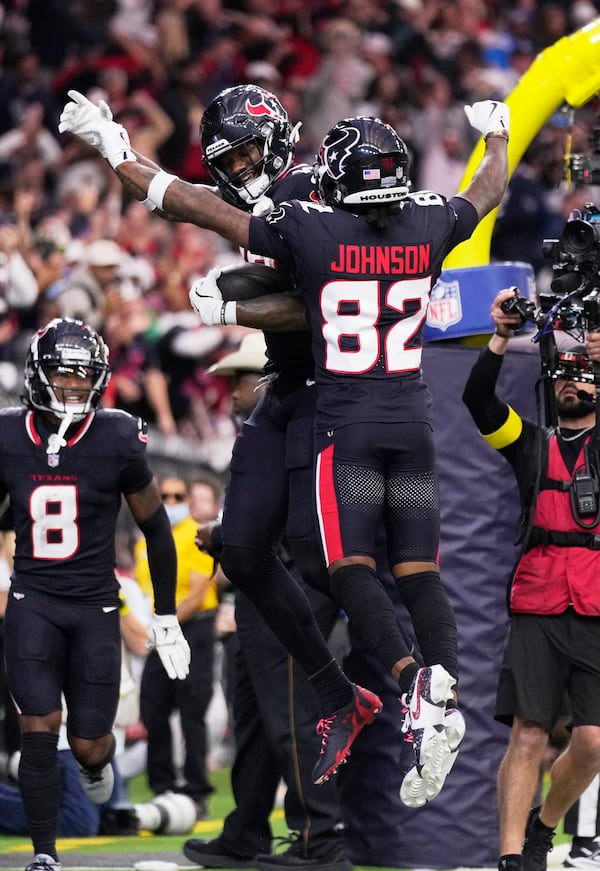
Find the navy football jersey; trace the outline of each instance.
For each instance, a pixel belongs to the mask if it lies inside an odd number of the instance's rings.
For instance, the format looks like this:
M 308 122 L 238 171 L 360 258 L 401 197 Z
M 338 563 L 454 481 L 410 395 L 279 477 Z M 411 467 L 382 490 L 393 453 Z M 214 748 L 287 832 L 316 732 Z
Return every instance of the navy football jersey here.
M 388 228 L 382 231 L 369 225 L 363 216 L 310 201 L 284 202 L 265 219 L 252 218 L 250 228 L 250 248 L 269 256 L 292 273 L 307 305 L 319 393 L 317 426 L 321 429 L 368 420 L 431 420 L 431 397 L 421 378 L 422 337 L 430 291 L 440 273 L 443 260 L 452 248 L 469 237 L 477 225 L 477 212 L 467 200 L 457 197 L 448 201 L 436 192 L 422 191 L 410 195 L 399 214 L 393 217 Z
M 42 414 L 21 408 L 0 409 L 0 499 L 8 492 L 13 517 L 16 540 L 12 589 L 17 592 L 35 591 L 42 594 L 69 598 L 72 603 L 95 604 L 118 603 L 118 584 L 115 577 L 115 530 L 122 494 L 137 492 L 153 479 L 145 457 L 147 437 L 145 423 L 122 411 L 100 410 L 71 427 L 66 446 L 57 454 L 47 454 L 49 425 Z
M 280 376 L 274 386 L 277 391 L 292 389 L 314 377 L 314 360 L 312 355 L 310 333 L 306 330 L 295 332 L 264 332 L 268 362 L 265 372 L 278 372 Z M 305 164 L 295 165 L 284 175 L 274 183 L 267 195 L 276 205 L 286 200 L 296 199 L 307 200 L 312 198 L 317 202 L 312 175 L 312 168 Z M 246 259 L 251 262 L 264 263 L 268 265 L 276 265 L 271 258 L 267 258 L 248 252 L 243 252 Z

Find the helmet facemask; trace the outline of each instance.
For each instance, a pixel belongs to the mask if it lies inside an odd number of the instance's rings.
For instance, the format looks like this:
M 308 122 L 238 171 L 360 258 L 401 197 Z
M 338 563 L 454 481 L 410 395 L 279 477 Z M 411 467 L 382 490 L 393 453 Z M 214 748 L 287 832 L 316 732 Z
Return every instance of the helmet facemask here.
M 101 337 L 80 321 L 66 318 L 54 320 L 33 337 L 25 364 L 24 401 L 27 406 L 50 414 L 62 421 L 77 422 L 96 410 L 110 380 L 110 371 L 108 363 L 108 349 Z M 56 375 L 73 375 L 79 378 L 90 378 L 90 387 L 64 387 L 55 383 Z
M 102 385 L 104 378 L 104 373 L 98 373 L 97 369 L 71 365 L 60 365 L 62 366 L 39 367 L 38 372 L 39 383 L 45 394 L 46 401 L 44 410 L 51 412 L 56 418 L 63 419 L 69 416 L 73 422 L 81 420 L 97 407 L 100 397 L 104 391 Z M 89 379 L 91 386 L 62 386 L 56 382 L 56 376 L 69 375 L 74 376 L 78 379 Z
M 268 151 L 268 141 L 257 138 L 253 138 L 226 151 L 212 163 L 213 177 L 217 180 L 220 187 L 226 187 L 228 192 L 241 199 L 244 204 L 252 205 L 265 194 L 272 183 L 271 177 L 265 172 L 266 158 Z M 226 168 L 229 156 L 234 151 L 247 159 L 244 168 L 236 173 L 229 173 Z M 258 157 L 254 157 L 253 152 L 258 152 Z
M 214 181 L 227 199 L 246 208 L 253 205 L 264 196 L 271 186 L 291 165 L 298 138 L 300 123 L 291 129 L 287 114 L 283 107 L 274 95 L 255 85 L 231 87 L 220 94 L 206 109 L 201 125 L 201 136 L 204 164 Z M 230 163 L 227 157 L 231 152 L 251 146 L 257 150 L 259 156 L 250 158 L 244 169 L 234 174 L 227 168 Z

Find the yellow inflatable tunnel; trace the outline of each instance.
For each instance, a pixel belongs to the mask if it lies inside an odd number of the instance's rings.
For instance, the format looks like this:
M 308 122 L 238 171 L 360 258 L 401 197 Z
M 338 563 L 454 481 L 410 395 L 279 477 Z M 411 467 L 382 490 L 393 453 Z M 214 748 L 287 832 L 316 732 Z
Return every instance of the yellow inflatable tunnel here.
M 577 31 L 559 40 L 539 54 L 506 100 L 511 110 L 511 130 L 508 151 L 510 177 L 531 141 L 553 113 L 566 102 L 573 108 L 583 107 L 600 89 L 600 17 Z M 428 341 L 492 331 L 493 327 L 489 318 L 489 305 L 499 289 L 513 284 L 519 286 L 523 294 L 531 296 L 533 292 L 533 271 L 529 263 L 499 263 L 489 266 L 491 239 L 497 213 L 495 209 L 482 220 L 469 240 L 456 247 L 445 260 L 443 272 L 432 292 L 425 336 Z M 483 158 L 484 144 L 481 138 L 470 156 L 459 190 L 465 189 Z

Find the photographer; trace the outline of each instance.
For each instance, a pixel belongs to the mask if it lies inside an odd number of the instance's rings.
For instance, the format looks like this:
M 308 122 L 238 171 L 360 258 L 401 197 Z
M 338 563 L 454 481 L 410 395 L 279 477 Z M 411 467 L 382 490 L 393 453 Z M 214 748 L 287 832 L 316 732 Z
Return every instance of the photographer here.
M 600 587 L 596 581 L 600 567 L 600 516 L 597 481 L 598 459 L 590 445 L 596 422 L 595 398 L 596 386 L 590 378 L 590 364 L 581 347 L 571 350 L 566 359 L 579 361 L 586 372 L 570 371 L 567 377 L 557 377 L 553 385 L 558 424 L 556 430 L 523 419 L 494 393 L 511 335 L 523 322 L 519 313 L 505 313 L 500 305 L 518 294 L 516 287 L 499 292 L 490 311 L 497 330 L 474 365 L 462 397 L 484 439 L 507 459 L 517 479 L 524 518 L 528 520 L 523 547 L 513 575 L 509 598 L 511 621 L 497 690 L 496 719 L 511 726 L 510 742 L 498 773 L 501 871 L 544 871 L 556 825 L 600 770 Z M 551 767 L 549 791 L 542 806 L 531 809 L 548 740 L 560 713 L 565 693 L 571 710 L 571 741 Z M 587 347 L 592 360 L 600 361 L 600 336 L 594 335 Z

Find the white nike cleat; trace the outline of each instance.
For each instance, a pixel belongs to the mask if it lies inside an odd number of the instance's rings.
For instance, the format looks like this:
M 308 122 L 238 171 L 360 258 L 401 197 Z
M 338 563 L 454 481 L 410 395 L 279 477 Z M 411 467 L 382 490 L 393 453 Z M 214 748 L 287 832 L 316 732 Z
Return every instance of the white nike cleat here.
M 463 716 L 457 708 L 446 709 L 446 704 L 452 697 L 451 690 L 456 681 L 440 664 L 428 668 L 420 669 L 405 701 L 408 708 L 409 728 L 412 736 L 415 764 L 405 776 L 400 792 L 401 799 L 407 807 L 421 807 L 438 795 L 456 759 L 458 748 L 464 737 L 466 727 Z

